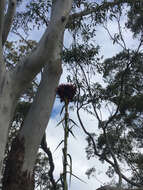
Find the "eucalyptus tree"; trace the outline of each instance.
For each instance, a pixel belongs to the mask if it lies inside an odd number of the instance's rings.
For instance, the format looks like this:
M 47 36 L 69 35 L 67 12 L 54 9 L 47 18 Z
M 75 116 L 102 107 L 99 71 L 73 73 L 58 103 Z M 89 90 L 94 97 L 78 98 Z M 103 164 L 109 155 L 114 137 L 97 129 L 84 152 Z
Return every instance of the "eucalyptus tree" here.
M 5 169 L 3 183 L 3 189 L 33 189 L 34 185 L 33 178 L 33 171 L 37 153 L 38 147 L 40 143 L 49 119 L 55 97 L 55 90 L 58 84 L 62 72 L 61 61 L 61 56 L 64 30 L 72 7 L 72 0 L 66 1 L 52 1 L 50 9 L 50 21 L 44 33 L 36 47 L 28 55 L 21 59 L 19 61 L 13 69 L 9 70 L 7 69 L 4 55 L 5 45 L 9 32 L 14 23 L 14 15 L 16 10 L 16 6 L 20 5 L 23 1 L 16 2 L 16 0 L 9 1 L 7 6 L 7 1 L 3 0 L 0 3 L 0 83 L 1 89 L 0 102 L 0 112 L 1 116 L 0 123 L 0 155 L 1 165 L 2 165 L 8 133 L 8 129 L 13 118 L 17 102 L 23 92 L 28 86 L 28 85 L 44 66 L 42 78 L 38 90 L 37 94 L 34 99 L 33 103 L 20 131 L 12 144 L 11 151 L 10 151 Z M 34 3 L 38 5 L 38 2 Z
M 121 0 L 119 5 L 108 8 L 108 14 L 106 14 L 107 9 L 106 5 L 102 10 L 102 23 L 99 21 L 105 30 L 109 35 L 112 44 L 120 46 L 121 51 L 116 54 L 112 57 L 104 60 L 100 53 L 100 47 L 95 45 L 91 40 L 93 35 L 89 27 L 81 36 L 83 36 L 84 43 L 81 42 L 81 38 L 79 38 L 79 33 L 75 33 L 75 40 L 71 49 L 67 49 L 65 52 L 64 57 L 65 62 L 71 73 L 68 77 L 68 80 L 76 83 L 78 89 L 77 102 L 77 115 L 83 130 L 87 136 L 87 144 L 86 151 L 88 160 L 89 159 L 99 158 L 101 162 L 110 164 L 106 174 L 111 178 L 117 174 L 118 178 L 115 182 L 119 189 L 124 186 L 142 188 L 143 186 L 143 168 L 142 161 L 143 157 L 142 150 L 142 129 L 143 131 L 142 124 L 143 106 L 142 102 L 143 92 L 143 69 L 142 71 L 143 63 L 142 50 L 143 44 L 142 21 L 142 13 L 143 5 L 141 1 L 124 4 Z M 85 111 L 95 119 L 94 129 L 92 133 L 85 124 L 83 119 L 80 114 L 81 110 Z M 128 37 L 128 33 L 125 34 L 124 30 L 132 32 L 132 36 L 136 42 L 136 46 L 132 47 L 127 44 Z M 117 23 L 117 28 L 116 33 L 112 33 L 108 27 L 108 23 L 113 24 Z M 86 172 L 88 176 L 96 172 L 96 164 Z M 101 82 L 96 82 L 96 74 L 102 78 Z M 113 189 L 109 185 L 102 188 L 105 189 Z

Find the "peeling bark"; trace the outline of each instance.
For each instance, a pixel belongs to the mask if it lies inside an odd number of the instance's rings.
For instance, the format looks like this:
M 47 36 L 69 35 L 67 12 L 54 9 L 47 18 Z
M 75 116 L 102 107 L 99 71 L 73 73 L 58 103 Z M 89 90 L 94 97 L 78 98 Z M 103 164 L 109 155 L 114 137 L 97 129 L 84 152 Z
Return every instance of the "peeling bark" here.
M 6 165 L 4 174 L 3 179 L 3 190 L 33 190 L 34 188 L 34 174 L 32 175 L 27 172 L 29 171 L 22 171 L 23 164 L 24 160 L 25 148 L 25 143 L 24 138 L 16 137 L 12 144 L 11 150 L 8 156 L 6 161 Z

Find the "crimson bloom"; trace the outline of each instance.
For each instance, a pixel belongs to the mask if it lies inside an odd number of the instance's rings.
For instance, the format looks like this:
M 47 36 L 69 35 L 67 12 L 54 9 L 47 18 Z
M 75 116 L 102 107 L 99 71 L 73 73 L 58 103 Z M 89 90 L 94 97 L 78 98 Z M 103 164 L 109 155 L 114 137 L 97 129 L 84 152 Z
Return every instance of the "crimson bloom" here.
M 76 93 L 76 86 L 72 84 L 62 84 L 58 86 L 56 90 L 56 92 L 59 97 L 62 103 L 64 100 L 64 103 L 67 99 L 69 102 L 72 102 L 74 97 Z

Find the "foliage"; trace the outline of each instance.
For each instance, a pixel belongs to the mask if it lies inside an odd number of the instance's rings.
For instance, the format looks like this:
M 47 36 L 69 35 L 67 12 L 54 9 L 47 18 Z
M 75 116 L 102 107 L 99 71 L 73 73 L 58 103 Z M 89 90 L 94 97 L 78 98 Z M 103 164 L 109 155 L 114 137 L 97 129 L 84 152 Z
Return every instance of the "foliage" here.
M 138 159 L 142 159 L 142 151 L 143 141 L 142 130 L 143 122 L 142 124 L 143 106 L 142 102 L 143 94 L 143 85 L 142 80 L 143 72 L 142 65 L 143 55 L 141 50 L 142 44 L 142 38 L 139 38 L 139 44 L 135 49 L 127 48 L 122 32 L 119 18 L 123 17 L 124 12 L 122 14 L 119 7 L 114 8 L 108 10 L 109 12 L 106 22 L 113 21 L 117 21 L 119 28 L 119 38 L 116 40 L 114 35 L 110 36 L 113 44 L 122 46 L 122 51 L 110 58 L 103 60 L 99 55 L 100 47 L 92 49 L 92 41 L 81 44 L 79 37 L 79 33 L 75 34 L 75 40 L 71 49 L 66 50 L 64 55 L 65 65 L 71 69 L 69 69 L 71 73 L 68 77 L 68 81 L 74 81 L 78 88 L 77 103 L 77 112 L 79 120 L 83 130 L 87 135 L 87 144 L 86 151 L 88 159 L 98 157 L 100 161 L 105 162 L 105 161 L 109 164 L 109 168 L 106 173 L 111 179 L 116 173 L 119 177 L 119 183 L 122 183 L 122 178 L 128 185 L 143 186 L 142 166 L 141 162 L 138 163 Z M 128 3 L 126 6 L 120 5 L 126 9 L 127 14 L 126 27 L 132 30 L 134 37 L 142 31 L 142 24 L 137 24 L 142 15 L 141 13 L 142 7 L 136 3 Z M 94 133 L 89 133 L 80 116 L 80 110 L 82 109 L 92 115 L 96 123 L 98 120 L 98 127 L 95 127 Z M 130 177 L 125 176 L 122 170 L 122 163 L 126 164 L 126 171 L 130 171 Z M 95 82 L 95 74 L 103 77 L 101 82 Z M 95 172 L 94 167 L 87 171 L 88 176 L 92 175 Z M 92 35 L 88 32 L 88 38 L 92 39 Z M 106 110 L 107 115 L 103 116 Z M 138 15 L 134 16 L 135 11 Z M 113 11 L 117 8 L 117 12 Z

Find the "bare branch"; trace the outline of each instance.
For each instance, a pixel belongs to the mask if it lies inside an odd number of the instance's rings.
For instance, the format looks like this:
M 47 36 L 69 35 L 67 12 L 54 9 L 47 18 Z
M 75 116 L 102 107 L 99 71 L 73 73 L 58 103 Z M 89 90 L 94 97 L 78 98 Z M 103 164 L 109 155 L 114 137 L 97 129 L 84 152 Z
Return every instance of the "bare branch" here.
M 42 139 L 41 143 L 41 147 L 47 155 L 49 160 L 48 159 L 50 167 L 50 168 L 48 172 L 51 183 L 53 187 L 53 189 L 57 189 L 56 188 L 57 185 L 53 175 L 54 169 L 55 167 L 52 154 L 50 150 L 51 149 L 47 147 L 46 137 L 46 133 L 45 133 Z
M 3 46 L 6 41 L 9 33 L 9 31 L 10 31 L 14 16 L 16 8 L 16 2 L 18 1 L 14 0 L 9 0 L 8 9 L 4 19 L 4 24 L 2 36 L 2 44 Z

